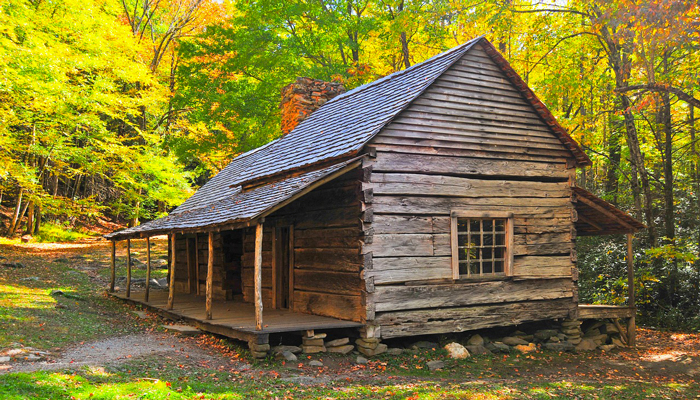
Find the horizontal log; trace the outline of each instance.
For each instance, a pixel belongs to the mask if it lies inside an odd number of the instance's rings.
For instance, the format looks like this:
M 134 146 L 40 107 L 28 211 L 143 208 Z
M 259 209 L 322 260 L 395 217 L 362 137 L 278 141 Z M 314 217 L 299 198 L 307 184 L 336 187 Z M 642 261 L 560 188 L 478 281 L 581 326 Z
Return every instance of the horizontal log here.
M 400 155 L 394 153 L 378 152 L 377 158 L 368 163 L 373 166 L 373 172 L 398 172 L 421 173 L 433 175 L 464 176 L 511 176 L 554 179 L 568 180 L 569 174 L 565 164 L 552 164 L 518 161 L 471 159 L 460 157 L 451 157 L 428 155 L 414 155 L 410 156 Z
M 572 278 L 572 270 L 575 266 L 571 261 L 570 256 L 526 256 L 514 257 L 513 264 L 513 276 L 519 278 L 548 278 L 565 277 Z
M 363 253 L 371 252 L 376 257 L 389 257 L 402 256 L 423 255 L 434 256 L 433 234 L 374 234 L 372 244 L 365 244 L 362 249 Z
M 362 266 L 362 259 L 360 255 L 359 249 L 325 248 L 318 248 L 314 249 L 295 249 L 294 254 L 295 268 L 302 269 L 329 270 L 334 271 L 355 272 L 360 270 Z
M 365 316 L 365 309 L 362 303 L 362 298 L 359 296 L 352 296 L 310 292 L 295 290 L 293 296 L 293 311 L 325 316 L 346 320 L 361 322 Z
M 371 183 L 363 183 L 363 187 L 371 187 L 376 195 L 421 195 L 471 197 L 511 197 L 518 198 L 523 197 L 538 198 L 542 197 L 551 198 L 570 198 L 571 192 L 568 182 L 537 182 L 502 180 L 487 180 L 449 176 L 400 173 L 373 173 Z
M 382 285 L 396 283 L 401 283 L 414 281 L 452 279 L 451 257 L 447 256 L 431 256 L 429 257 L 399 257 L 377 258 L 373 258 L 373 271 L 365 271 L 365 277 L 373 276 L 375 285 Z
M 360 296 L 363 285 L 359 272 L 350 273 L 331 271 L 315 271 L 296 269 L 294 272 L 294 289 L 311 292 L 320 292 L 334 294 L 338 294 Z
M 516 218 L 563 218 L 570 215 L 571 205 L 568 199 L 546 198 L 533 199 L 529 198 L 459 198 L 437 197 L 399 196 L 376 196 L 373 205 L 375 213 L 392 214 L 404 214 L 449 215 L 454 209 L 467 209 L 475 211 L 493 211 L 507 209 L 512 212 Z
M 392 312 L 376 314 L 375 320 L 381 327 L 381 334 L 384 339 L 398 337 L 468 331 L 488 328 L 521 324 L 527 322 L 569 317 L 575 314 L 576 303 L 570 298 L 564 299 L 539 301 L 482 306 Z
M 560 279 L 556 280 L 532 280 L 518 281 L 506 280 L 483 282 L 464 282 L 458 281 L 454 283 L 416 286 L 377 286 L 373 297 L 376 312 L 453 307 L 475 305 L 569 298 L 573 296 L 573 282 L 569 279 Z
M 433 156 L 433 155 L 455 157 L 466 157 L 477 160 L 489 160 L 500 159 L 515 162 L 532 162 L 555 163 L 563 165 L 572 158 L 555 157 L 550 155 L 544 155 L 517 153 L 501 153 L 482 151 L 473 149 L 469 150 L 436 146 L 429 147 L 422 145 L 407 145 L 405 144 L 397 145 L 373 143 L 377 150 L 387 153 L 395 153 L 407 155 L 412 155 L 421 154 Z

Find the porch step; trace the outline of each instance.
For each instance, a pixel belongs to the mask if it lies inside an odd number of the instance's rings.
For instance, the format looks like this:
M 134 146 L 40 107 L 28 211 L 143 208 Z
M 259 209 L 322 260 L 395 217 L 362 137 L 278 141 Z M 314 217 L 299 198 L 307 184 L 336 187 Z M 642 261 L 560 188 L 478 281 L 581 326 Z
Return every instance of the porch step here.
M 198 335 L 202 332 L 200 329 L 187 325 L 179 324 L 174 325 L 160 325 L 167 330 L 176 332 L 186 336 L 193 336 Z

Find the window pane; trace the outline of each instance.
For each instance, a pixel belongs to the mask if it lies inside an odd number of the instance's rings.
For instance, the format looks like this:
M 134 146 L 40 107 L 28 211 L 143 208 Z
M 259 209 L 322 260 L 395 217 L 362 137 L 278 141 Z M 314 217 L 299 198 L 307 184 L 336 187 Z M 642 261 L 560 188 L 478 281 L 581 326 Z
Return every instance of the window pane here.
M 479 269 L 479 264 L 478 262 L 474 262 L 469 265 L 469 273 L 473 275 L 477 275 L 478 276 L 480 272 Z
M 506 219 L 458 218 L 457 223 L 457 249 L 459 269 L 459 274 L 477 277 L 484 275 L 502 274 L 505 270 L 506 250 Z
M 482 249 L 483 259 L 488 260 L 490 260 L 492 257 L 492 248 L 489 247 L 487 248 Z
M 505 232 L 505 220 L 501 219 L 497 219 L 499 220 L 495 220 L 496 231 L 499 232 Z
M 469 221 L 470 228 L 472 232 L 479 232 L 481 231 L 480 226 L 480 220 L 476 219 L 467 220 Z
M 492 232 L 493 228 L 493 220 L 483 220 L 483 231 L 486 232 Z
M 497 246 L 501 246 L 505 245 L 505 234 L 496 234 L 495 237 L 495 245 Z
M 496 273 L 500 273 L 504 272 L 504 261 L 495 261 L 494 264 L 494 272 Z
M 493 238 L 493 234 L 488 233 L 484 233 L 486 234 L 483 234 L 483 241 L 482 245 L 485 246 L 493 246 L 494 244 Z
M 483 273 L 485 274 L 489 274 L 493 273 L 492 264 L 493 266 L 492 261 L 484 261 L 483 264 Z

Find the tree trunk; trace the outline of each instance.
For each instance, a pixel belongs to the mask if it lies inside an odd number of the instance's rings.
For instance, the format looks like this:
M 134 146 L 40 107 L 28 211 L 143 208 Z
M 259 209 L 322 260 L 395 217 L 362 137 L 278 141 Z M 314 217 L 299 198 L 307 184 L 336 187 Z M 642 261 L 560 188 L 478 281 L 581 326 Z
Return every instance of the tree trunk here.
M 34 225 L 32 234 L 34 235 L 38 235 L 40 231 L 41 223 L 41 206 L 37 205 L 35 211 L 35 223 Z
M 19 193 L 18 194 L 16 206 L 15 210 L 13 214 L 13 218 L 11 221 L 10 225 L 8 226 L 7 235 L 8 237 L 14 234 L 14 229 L 12 228 L 16 226 L 18 221 L 21 208 L 23 193 L 23 189 L 20 189 Z
M 28 234 L 32 234 L 33 232 L 34 220 L 35 213 L 34 215 L 35 209 L 34 202 L 30 200 L 28 207 L 27 221 L 26 225 L 26 229 L 25 233 Z

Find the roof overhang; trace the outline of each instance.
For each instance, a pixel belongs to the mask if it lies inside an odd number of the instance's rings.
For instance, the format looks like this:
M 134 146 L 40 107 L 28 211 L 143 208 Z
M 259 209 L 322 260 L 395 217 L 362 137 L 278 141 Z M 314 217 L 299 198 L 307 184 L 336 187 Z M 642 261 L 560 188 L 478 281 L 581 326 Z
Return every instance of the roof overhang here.
M 578 236 L 589 236 L 615 234 L 633 233 L 646 228 L 646 226 L 615 206 L 584 189 L 579 187 L 573 187 L 572 189 L 575 208 L 578 218 L 575 224 Z
M 240 229 L 256 225 L 266 217 L 324 184 L 362 165 L 362 156 L 318 170 L 309 172 L 284 180 L 257 187 L 248 191 L 241 192 L 230 198 L 205 207 L 179 213 L 172 213 L 165 217 L 134 227 L 104 235 L 108 240 L 122 240 L 148 237 L 162 234 L 175 233 L 192 233 Z

